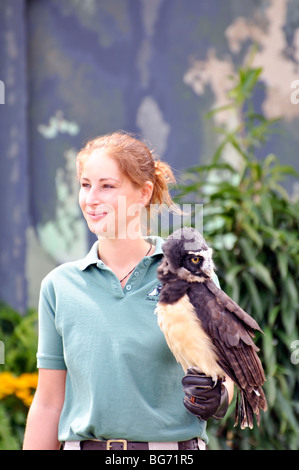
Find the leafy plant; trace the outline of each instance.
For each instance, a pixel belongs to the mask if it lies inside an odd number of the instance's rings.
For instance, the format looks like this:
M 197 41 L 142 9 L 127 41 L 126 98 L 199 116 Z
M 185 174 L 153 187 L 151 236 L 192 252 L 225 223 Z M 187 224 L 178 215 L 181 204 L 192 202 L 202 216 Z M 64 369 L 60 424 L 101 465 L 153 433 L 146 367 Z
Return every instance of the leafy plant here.
M 262 417 L 260 427 L 243 431 L 233 427 L 233 405 L 225 418 L 221 423 L 209 422 L 210 449 L 299 449 L 299 365 L 292 364 L 290 357 L 292 352 L 290 348 L 292 341 L 299 339 L 298 325 L 299 321 L 299 201 L 292 202 L 283 185 L 287 178 L 298 178 L 297 172 L 290 166 L 281 164 L 277 156 L 272 154 L 257 158 L 257 152 L 275 129 L 276 120 L 269 120 L 255 110 L 254 95 L 259 84 L 262 68 L 252 68 L 250 64 L 239 69 L 236 83 L 228 94 L 228 104 L 209 113 L 210 118 L 227 111 L 233 112 L 236 124 L 233 129 L 217 128 L 221 140 L 210 164 L 188 169 L 183 176 L 183 183 L 179 188 L 177 202 L 204 203 L 203 221 L 204 235 L 214 250 L 214 257 L 221 286 L 227 293 L 258 321 L 265 335 L 258 335 L 257 340 L 267 379 L 265 388 L 269 409 Z M 237 159 L 238 165 L 229 158 L 233 154 Z
M 31 310 L 27 315 L 22 316 L 6 305 L 0 303 L 0 340 L 5 344 L 5 364 L 0 364 L 0 450 L 16 450 L 21 449 L 28 410 L 37 383 L 36 364 L 37 336 L 37 313 Z

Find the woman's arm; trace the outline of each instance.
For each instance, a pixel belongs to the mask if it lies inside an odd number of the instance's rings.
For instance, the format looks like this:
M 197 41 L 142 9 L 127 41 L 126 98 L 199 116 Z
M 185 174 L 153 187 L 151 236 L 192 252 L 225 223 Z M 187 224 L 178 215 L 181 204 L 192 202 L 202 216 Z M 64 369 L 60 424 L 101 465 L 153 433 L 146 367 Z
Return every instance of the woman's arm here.
M 39 376 L 37 389 L 31 406 L 28 415 L 23 447 L 24 450 L 57 450 L 61 447 L 58 438 L 58 424 L 62 408 L 64 402 L 66 371 L 62 370 L 39 369 Z

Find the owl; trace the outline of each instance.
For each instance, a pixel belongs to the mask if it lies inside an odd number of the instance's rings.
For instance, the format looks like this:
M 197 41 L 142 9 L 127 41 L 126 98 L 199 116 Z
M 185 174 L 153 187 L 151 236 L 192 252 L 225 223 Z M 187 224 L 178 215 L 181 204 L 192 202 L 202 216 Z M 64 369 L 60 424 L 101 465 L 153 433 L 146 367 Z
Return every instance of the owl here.
M 267 411 L 267 403 L 262 387 L 266 379 L 261 362 L 257 354 L 259 350 L 253 340 L 255 330 L 262 331 L 256 321 L 231 299 L 225 292 L 218 288 L 212 279 L 214 275 L 214 266 L 211 249 L 199 232 L 192 228 L 185 227 L 176 231 L 168 237 L 162 246 L 164 256 L 158 268 L 158 277 L 162 286 L 156 309 L 158 323 L 173 354 L 186 373 L 188 368 L 194 368 L 212 378 L 215 382 L 228 376 L 236 385 L 238 390 L 235 415 L 235 426 L 240 422 L 240 428 L 253 427 L 255 414 L 258 425 L 260 421 L 260 410 Z

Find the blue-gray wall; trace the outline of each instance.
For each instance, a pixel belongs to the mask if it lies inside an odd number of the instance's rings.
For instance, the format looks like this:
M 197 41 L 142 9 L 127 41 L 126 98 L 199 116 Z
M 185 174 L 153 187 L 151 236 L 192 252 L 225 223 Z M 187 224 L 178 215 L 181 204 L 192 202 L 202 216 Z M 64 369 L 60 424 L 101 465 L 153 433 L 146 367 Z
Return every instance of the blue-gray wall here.
M 29 188 L 30 184 L 28 168 L 28 150 L 27 107 L 28 101 L 26 63 L 26 24 L 24 20 L 24 0 L 14 0 L 0 2 L 0 78 L 5 87 L 4 93 L 5 103 L 0 105 L 0 182 L 1 194 L 0 217 L 0 297 L 20 311 L 24 310 L 27 300 L 27 283 L 25 274 L 26 258 L 26 231 L 29 224 Z
M 281 127 L 285 134 L 272 139 L 265 151 L 273 151 L 286 162 L 297 165 L 299 105 L 290 103 L 290 83 L 299 77 L 299 0 L 177 0 L 0 0 L 0 80 L 5 86 L 5 104 L 0 104 L 0 171 L 2 199 L 0 209 L 0 297 L 22 313 L 29 306 L 36 307 L 40 282 L 43 276 L 59 263 L 83 256 L 93 240 L 86 229 L 77 204 L 77 185 L 75 177 L 75 154 L 88 138 L 117 129 L 125 129 L 145 137 L 161 156 L 179 171 L 196 163 L 209 161 L 216 144 L 213 125 L 233 126 L 234 116 L 229 113 L 223 115 L 223 122 L 206 121 L 205 114 L 212 106 L 224 104 L 225 91 L 232 85 L 227 75 L 233 75 L 255 40 L 259 47 L 254 64 L 264 66 L 262 79 L 267 87 L 259 98 L 261 110 L 269 117 L 283 116 Z M 289 187 L 290 193 L 299 192 L 297 187 Z

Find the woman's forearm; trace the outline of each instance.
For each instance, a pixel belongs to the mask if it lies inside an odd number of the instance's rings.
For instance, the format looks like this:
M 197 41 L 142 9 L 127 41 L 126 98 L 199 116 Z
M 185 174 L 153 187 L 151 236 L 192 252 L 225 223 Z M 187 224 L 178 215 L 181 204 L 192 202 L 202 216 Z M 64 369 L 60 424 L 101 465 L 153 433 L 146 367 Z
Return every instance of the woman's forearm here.
M 23 446 L 23 450 L 59 450 L 60 446 L 60 442 L 58 440 L 58 424 L 61 410 L 59 410 L 49 406 L 40 404 L 34 400 L 28 414 L 27 422 Z

